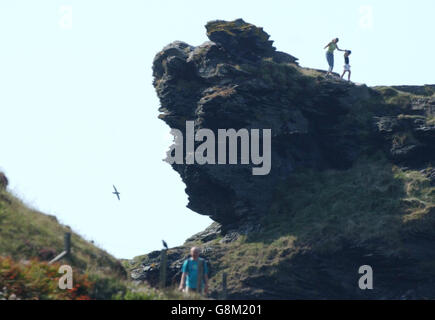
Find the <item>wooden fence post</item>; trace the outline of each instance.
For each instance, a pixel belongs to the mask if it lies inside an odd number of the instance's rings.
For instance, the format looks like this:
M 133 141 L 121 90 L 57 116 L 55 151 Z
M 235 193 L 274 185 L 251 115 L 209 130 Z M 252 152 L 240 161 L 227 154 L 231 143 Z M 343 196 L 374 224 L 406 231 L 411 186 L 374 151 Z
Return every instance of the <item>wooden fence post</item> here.
M 222 300 L 226 300 L 227 298 L 227 273 L 224 272 L 222 275 Z
M 57 256 L 48 263 L 49 264 L 55 263 L 56 262 L 64 258 L 68 259 L 67 260 L 71 258 L 71 233 L 67 232 L 64 235 L 64 251 Z
M 160 273 L 160 288 L 163 289 L 166 287 L 166 280 L 167 262 L 167 252 L 166 250 L 162 250 L 161 253 Z
M 67 256 L 69 256 L 71 252 L 71 233 L 68 232 L 64 234 L 64 249 L 66 253 Z
M 198 262 L 197 279 L 197 292 L 200 294 L 202 294 L 202 287 L 204 266 L 204 261 L 198 258 Z

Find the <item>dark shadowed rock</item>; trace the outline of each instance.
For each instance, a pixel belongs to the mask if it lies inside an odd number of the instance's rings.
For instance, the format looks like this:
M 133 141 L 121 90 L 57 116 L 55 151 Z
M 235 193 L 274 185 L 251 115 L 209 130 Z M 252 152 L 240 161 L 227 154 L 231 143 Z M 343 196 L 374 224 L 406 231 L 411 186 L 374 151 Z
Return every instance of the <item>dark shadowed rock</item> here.
M 8 180 L 5 174 L 1 172 L 0 173 L 0 190 L 2 189 L 6 189 L 8 185 Z
M 231 22 L 219 20 L 209 22 L 206 26 L 207 34 L 210 40 L 221 46 L 234 57 L 255 61 L 265 56 L 272 56 L 276 49 L 272 46 L 273 41 L 269 40 L 270 36 L 260 28 L 245 22 L 241 19 L 239 19 Z
M 172 128 L 185 132 L 187 120 L 194 121 L 195 132 L 203 128 L 211 129 L 217 135 L 217 129 L 271 129 L 271 172 L 262 176 L 251 175 L 255 165 L 171 164 L 185 182 L 189 208 L 216 221 L 212 226 L 188 239 L 185 245 L 168 251 L 169 273 L 174 282 L 179 281 L 181 263 L 185 259 L 192 244 L 200 245 L 214 272 L 214 297 L 218 296 L 219 279 L 224 271 L 229 273 L 229 298 L 276 298 L 291 299 L 324 298 L 404 299 L 435 297 L 433 282 L 434 272 L 427 266 L 435 264 L 435 256 L 432 249 L 435 244 L 435 194 L 433 190 L 435 151 L 435 107 L 434 86 L 368 87 L 362 84 L 347 83 L 336 77 L 325 79 L 324 71 L 300 67 L 292 55 L 275 50 L 268 34 L 261 29 L 240 19 L 232 22 L 217 20 L 205 25 L 210 41 L 196 47 L 177 41 L 167 46 L 156 55 L 153 64 L 154 85 L 161 104 L 159 117 Z M 131 275 L 156 284 L 160 258 L 156 252 L 142 258 L 141 264 Z M 358 267 L 366 264 L 376 266 L 378 288 L 372 295 L 357 288 Z
M 275 50 L 267 33 L 261 29 L 240 19 L 232 22 L 217 20 L 206 24 L 207 34 L 212 41 L 195 47 L 179 41 L 170 44 L 157 54 L 153 62 L 154 85 L 161 102 L 161 117 L 170 127 L 185 132 L 185 120 L 195 121 L 195 130 L 203 128 L 216 129 L 272 129 L 272 168 L 270 174 L 263 176 L 252 176 L 252 165 L 172 165 L 179 172 L 186 186 L 186 191 L 189 196 L 189 208 L 201 214 L 207 215 L 221 224 L 224 233 L 238 225 L 252 222 L 267 211 L 271 203 L 276 186 L 295 171 L 309 168 L 320 170 L 331 168 L 342 169 L 350 168 L 356 159 L 362 154 L 385 150 L 394 161 L 416 165 L 433 158 L 434 148 L 434 125 L 425 123 L 424 119 L 407 117 L 411 115 L 432 112 L 432 99 L 425 97 L 410 102 L 407 111 L 396 108 L 388 109 L 379 92 L 364 86 L 358 86 L 333 79 L 326 81 L 322 77 L 309 75 L 318 71 L 296 67 L 292 56 Z M 409 139 L 395 139 L 402 134 L 409 135 Z
M 203 231 L 196 234 L 186 240 L 186 242 L 198 242 L 196 241 L 203 242 L 208 242 L 212 240 L 217 239 L 220 235 L 221 237 L 221 226 L 219 223 L 215 222 Z

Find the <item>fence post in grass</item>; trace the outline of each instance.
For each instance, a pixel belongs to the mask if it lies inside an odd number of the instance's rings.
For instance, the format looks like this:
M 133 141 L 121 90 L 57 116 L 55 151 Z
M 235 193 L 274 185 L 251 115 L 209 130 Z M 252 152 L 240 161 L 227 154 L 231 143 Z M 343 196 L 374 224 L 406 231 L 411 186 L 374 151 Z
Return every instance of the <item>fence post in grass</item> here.
M 204 260 L 198 259 L 198 263 L 197 278 L 197 292 L 201 294 L 202 294 L 202 286 L 204 274 L 204 270 L 203 261 Z
M 67 232 L 64 235 L 64 248 L 67 258 L 70 255 L 71 251 L 71 233 Z
M 69 259 L 71 258 L 71 233 L 67 232 L 64 235 L 64 251 L 57 256 L 48 263 L 49 264 L 55 263 L 56 262 L 64 258 Z
M 222 294 L 221 296 L 222 300 L 226 300 L 227 298 L 227 273 L 224 272 L 222 275 Z
M 166 250 L 162 250 L 161 253 L 160 273 L 160 288 L 163 289 L 166 287 L 166 280 L 167 262 L 167 252 Z

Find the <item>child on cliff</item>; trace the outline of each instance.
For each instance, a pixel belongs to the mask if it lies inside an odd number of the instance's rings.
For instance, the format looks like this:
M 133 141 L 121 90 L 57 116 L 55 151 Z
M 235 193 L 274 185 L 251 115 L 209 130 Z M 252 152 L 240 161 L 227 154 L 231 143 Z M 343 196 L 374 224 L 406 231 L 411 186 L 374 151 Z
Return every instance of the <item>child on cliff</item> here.
M 351 68 L 349 63 L 350 63 L 349 57 L 351 53 L 351 51 L 349 50 L 345 50 L 344 58 L 345 60 L 344 70 L 342 75 L 341 78 L 343 79 L 344 76 L 347 71 L 348 73 L 348 81 L 350 81 L 351 73 Z

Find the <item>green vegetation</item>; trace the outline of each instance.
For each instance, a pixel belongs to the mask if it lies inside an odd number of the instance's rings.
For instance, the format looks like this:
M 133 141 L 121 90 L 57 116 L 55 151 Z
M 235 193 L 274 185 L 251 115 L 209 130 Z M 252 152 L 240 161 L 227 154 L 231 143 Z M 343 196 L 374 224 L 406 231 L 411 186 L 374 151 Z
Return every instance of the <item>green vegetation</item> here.
M 365 242 L 385 235 L 387 225 L 390 233 L 389 240 L 394 241 L 395 233 L 403 214 L 400 209 L 400 200 L 406 196 L 403 186 L 403 182 L 395 177 L 395 171 L 400 169 L 391 166 L 387 161 L 375 161 L 365 160 L 359 162 L 351 169 L 346 171 L 328 170 L 323 172 L 307 171 L 295 175 L 288 181 L 278 188 L 276 196 L 277 201 L 264 221 L 269 231 L 262 236 L 264 240 L 269 241 L 279 235 L 292 234 L 298 239 L 297 243 L 310 246 L 339 245 L 343 237 L 353 242 Z
M 143 284 L 137 285 L 127 280 L 126 272 L 121 262 L 104 251 L 90 243 L 68 228 L 58 223 L 55 217 L 49 216 L 29 208 L 18 199 L 4 190 L 0 190 L 0 299 L 75 300 L 94 299 L 139 300 L 172 299 L 198 299 L 192 295 L 186 296 L 174 289 L 160 290 L 153 289 Z M 74 289 L 70 290 L 59 290 L 58 281 L 61 275 L 58 271 L 61 264 L 70 264 L 73 268 Z M 71 232 L 71 258 L 52 265 L 48 265 L 48 260 L 63 251 L 64 232 Z
M 27 261 L 26 263 L 18 263 L 10 258 L 6 258 L 0 257 L 0 300 L 6 299 L 7 300 L 51 300 L 90 300 L 89 295 L 91 291 L 92 284 L 88 279 L 87 275 L 78 274 L 74 276 L 73 288 L 70 290 L 61 290 L 58 286 L 58 282 L 61 275 L 58 272 L 60 264 L 49 265 L 44 262 L 40 262 L 36 260 Z
M 404 91 L 406 89 L 399 89 L 394 87 L 382 86 L 377 86 L 372 88 L 383 95 L 385 103 L 397 106 L 401 106 L 401 108 L 407 108 L 411 103 L 414 99 L 424 97 L 430 96 L 434 94 L 434 89 L 429 86 L 425 87 L 425 91 L 423 92 Z
M 209 36 L 213 33 L 218 32 L 224 32 L 232 36 L 236 36 L 236 34 L 243 37 L 243 33 L 249 34 L 254 33 L 257 37 L 263 41 L 268 41 L 269 37 L 263 30 L 262 28 L 259 28 L 251 24 L 242 22 L 241 20 L 229 21 L 231 22 L 223 21 L 219 21 L 209 22 L 206 26 L 207 32 L 207 36 Z
M 17 262 L 10 258 L 0 257 L 0 300 L 4 299 L 9 300 L 79 300 L 102 299 L 131 300 L 149 300 L 166 298 L 165 294 L 145 286 L 136 286 L 114 277 L 104 277 L 94 274 L 85 274 L 74 272 L 73 277 L 73 289 L 61 290 L 58 285 L 61 274 L 57 272 L 62 263 L 57 263 L 50 265 L 46 262 L 35 260 Z
M 392 88 L 387 86 L 378 86 L 372 88 L 382 94 L 382 96 L 389 98 L 395 97 L 399 95 L 400 94 L 398 90 Z
M 308 68 L 304 68 L 298 67 L 299 72 L 306 76 L 310 77 L 319 78 L 324 78 L 325 74 L 317 70 Z
M 0 190 L 0 290 L 3 295 L 0 299 L 7 299 L 13 297 L 17 299 L 158 299 L 165 297 L 164 293 L 159 293 L 145 286 L 133 286 L 126 280 L 126 272 L 118 260 L 73 232 L 69 228 L 58 223 L 55 217 L 49 216 L 29 208 L 5 190 Z M 71 258 L 64 262 L 72 266 L 74 271 L 74 282 L 75 286 L 73 290 L 58 290 L 59 269 L 60 263 L 48 265 L 47 261 L 63 251 L 64 232 L 71 232 Z
M 118 260 L 89 242 L 70 230 L 69 228 L 58 223 L 55 217 L 46 215 L 35 210 L 29 208 L 18 199 L 5 191 L 0 191 L 0 252 L 2 256 L 8 256 L 16 260 L 36 258 L 43 260 L 50 260 L 63 251 L 65 232 L 71 232 L 72 253 L 72 257 L 70 262 L 72 266 L 89 273 L 99 273 L 103 275 L 116 275 L 120 277 L 125 277 L 125 272 Z
M 308 250 L 323 253 L 332 254 L 341 250 L 344 243 L 368 247 L 374 243 L 387 256 L 399 254 L 403 247 L 401 243 L 404 232 L 421 231 L 432 227 L 428 221 L 435 221 L 435 188 L 431 186 L 428 178 L 418 171 L 404 171 L 388 162 L 382 155 L 376 155 L 370 158 L 362 159 L 349 170 L 306 171 L 295 174 L 287 181 L 277 187 L 276 200 L 268 213 L 263 219 L 263 231 L 239 238 L 236 242 L 223 245 L 221 249 L 226 254 L 221 257 L 219 271 L 211 280 L 212 287 L 220 287 L 222 272 L 228 273 L 228 281 L 237 291 L 242 289 L 241 281 L 248 276 L 270 276 L 270 282 L 278 270 L 297 254 Z

